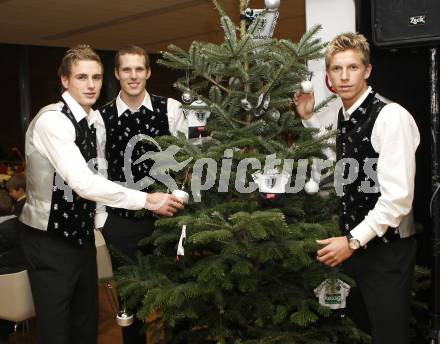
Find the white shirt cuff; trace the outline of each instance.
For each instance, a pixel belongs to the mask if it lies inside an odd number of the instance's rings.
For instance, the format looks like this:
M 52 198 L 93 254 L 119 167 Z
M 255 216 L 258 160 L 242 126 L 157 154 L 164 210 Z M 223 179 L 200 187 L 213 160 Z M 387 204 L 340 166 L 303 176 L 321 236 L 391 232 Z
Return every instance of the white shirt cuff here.
M 321 126 L 321 124 L 319 118 L 314 113 L 310 118 L 306 120 L 302 120 L 303 126 L 307 128 L 320 128 Z
M 144 204 L 143 208 L 148 209 L 147 207 L 148 197 L 148 193 L 145 193 L 144 200 Z
M 144 209 L 146 205 L 147 193 L 145 192 L 140 191 L 132 189 L 127 189 L 127 194 L 128 198 L 130 201 L 130 207 L 122 206 L 123 208 L 137 210 Z
M 94 221 L 95 223 L 95 228 L 98 229 L 103 227 L 106 221 L 108 214 L 107 212 L 99 212 L 101 213 L 96 213 Z
M 359 241 L 361 245 L 362 246 L 366 245 L 368 242 L 377 236 L 375 231 L 369 227 L 365 221 L 363 221 L 357 226 L 352 230 L 350 232 L 353 238 L 359 240 Z

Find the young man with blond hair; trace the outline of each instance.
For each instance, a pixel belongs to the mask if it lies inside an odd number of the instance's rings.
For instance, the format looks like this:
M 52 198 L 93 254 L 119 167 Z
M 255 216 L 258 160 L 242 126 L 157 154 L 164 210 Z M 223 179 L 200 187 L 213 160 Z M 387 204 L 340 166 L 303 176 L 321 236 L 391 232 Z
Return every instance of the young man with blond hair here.
M 49 105 L 40 110 L 30 124 L 26 133 L 27 199 L 20 217 L 25 226 L 21 233 L 21 243 L 26 260 L 37 317 L 37 339 L 39 344 L 97 344 L 98 299 L 96 254 L 93 230 L 97 201 L 110 206 L 135 210 L 146 208 L 160 215 L 171 216 L 183 206 L 175 197 L 161 193 L 150 194 L 125 188 L 100 176 L 96 172 L 98 158 L 104 157 L 101 150 L 103 125 L 99 112 L 92 109 L 99 96 L 102 84 L 103 68 L 100 58 L 89 46 L 80 45 L 67 51 L 63 58 L 58 72 L 63 90 L 59 103 Z
M 109 162 L 107 173 L 110 180 L 122 183 L 127 183 L 127 176 L 133 177 L 133 182 L 138 183 L 144 176 L 149 175 L 150 161 L 146 160 L 142 163 L 134 164 L 144 153 L 157 148 L 144 142 L 138 142 L 133 145 L 132 155 L 125 157 L 127 149 L 132 144 L 131 139 L 139 134 L 146 135 L 152 138 L 165 135 L 176 135 L 179 131 L 186 135 L 187 131 L 187 124 L 179 102 L 173 99 L 150 94 L 146 89 L 147 81 L 151 75 L 149 56 L 143 48 L 131 45 L 122 48 L 115 54 L 115 68 L 114 73 L 120 84 L 120 91 L 116 98 L 101 108 L 102 117 L 105 124 L 106 133 L 105 158 Z M 140 216 L 132 211 L 127 211 L 107 206 L 108 217 L 102 231 L 107 244 L 126 256 L 134 258 L 139 248 L 138 244 L 140 240 L 150 236 L 154 230 L 155 218 L 151 212 L 147 212 Z M 122 328 L 124 344 L 145 344 L 145 331 L 142 332 L 143 322 L 136 320 L 131 326 Z M 113 268 L 118 268 L 122 262 L 116 259 L 112 259 Z M 144 248 L 144 253 L 151 253 L 152 248 Z M 126 229 L 121 232 L 120 228 Z M 128 158 L 132 159 L 127 163 Z M 146 187 L 142 190 L 147 191 Z
M 412 205 L 414 192 L 415 152 L 420 141 L 418 129 L 411 115 L 401 105 L 389 101 L 377 94 L 367 83 L 371 70 L 369 45 L 363 34 L 345 33 L 335 37 L 327 46 L 325 57 L 327 75 L 343 106 L 332 120 L 333 127 L 338 129 L 336 144 L 337 161 L 344 159 L 343 169 L 335 171 L 336 185 L 341 186 L 340 207 L 340 224 L 341 236 L 318 240 L 320 247 L 317 253 L 317 260 L 332 267 L 342 264 L 343 270 L 354 278 L 364 303 L 371 327 L 374 344 L 409 343 L 410 288 L 414 269 L 416 248 L 415 231 L 412 215 Z M 306 127 L 323 128 L 318 114 L 313 114 L 314 94 L 298 93 L 294 97 L 296 109 Z M 353 319 L 365 317 L 363 309 L 351 309 L 348 304 Z M 357 178 L 350 180 L 347 176 L 354 171 Z

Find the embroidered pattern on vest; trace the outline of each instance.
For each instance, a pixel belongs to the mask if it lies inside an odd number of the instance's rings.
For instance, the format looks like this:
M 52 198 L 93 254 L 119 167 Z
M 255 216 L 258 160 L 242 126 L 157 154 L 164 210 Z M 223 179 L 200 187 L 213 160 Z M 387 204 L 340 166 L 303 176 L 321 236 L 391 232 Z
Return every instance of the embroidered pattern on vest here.
M 52 198 L 47 231 L 55 236 L 60 237 L 78 246 L 83 246 L 86 244 L 94 244 L 94 238 L 93 232 L 94 224 L 94 219 L 96 208 L 96 203 L 85 199 L 79 196 L 75 191 L 71 190 L 67 185 L 62 189 L 58 187 L 55 180 L 56 176 L 54 173 Z M 76 137 L 75 142 L 87 163 L 94 158 L 94 167 L 97 171 L 96 160 L 97 155 L 96 142 L 96 132 L 93 126 L 89 128 L 86 117 L 78 123 L 66 104 L 61 111 L 72 123 L 75 127 Z M 73 199 L 69 199 L 64 188 L 69 188 Z
M 111 101 L 100 110 L 106 127 L 106 150 L 105 154 L 108 164 L 108 179 L 119 182 L 127 186 L 124 170 L 124 155 L 126 148 L 134 149 L 130 161 L 131 168 L 128 172 L 132 181 L 137 182 L 148 176 L 153 161 L 148 159 L 138 164 L 134 164 L 142 155 L 150 151 L 158 151 L 154 145 L 144 142 L 138 142 L 135 147 L 131 147 L 129 142 L 135 135 L 142 134 L 152 137 L 171 135 L 169 128 L 167 112 L 167 98 L 154 95 L 151 95 L 152 111 L 142 105 L 138 112 L 132 113 L 129 109 L 118 117 L 116 100 Z M 131 218 L 135 218 L 136 211 L 127 210 L 118 208 L 106 207 L 111 211 L 122 217 Z M 143 188 L 142 191 L 147 191 L 147 188 Z
M 357 176 L 355 180 L 348 180 L 349 184 L 343 185 L 342 189 L 343 193 L 340 199 L 340 216 L 339 218 L 341 231 L 346 234 L 363 221 L 368 212 L 373 209 L 380 195 L 379 187 L 377 183 L 377 161 L 378 155 L 375 151 L 371 143 L 371 135 L 376 120 L 381 110 L 386 104 L 378 99 L 372 91 L 364 101 L 352 114 L 348 120 L 344 120 L 343 114 L 341 109 L 338 115 L 338 126 L 339 132 L 336 139 L 337 161 L 344 159 L 353 159 L 357 161 L 358 165 L 355 170 Z M 347 163 L 343 168 L 335 173 L 341 173 L 341 177 L 347 181 L 349 167 Z M 365 192 L 365 184 L 372 188 L 374 185 L 374 192 Z M 365 166 L 371 166 L 371 172 L 367 175 L 364 169 Z

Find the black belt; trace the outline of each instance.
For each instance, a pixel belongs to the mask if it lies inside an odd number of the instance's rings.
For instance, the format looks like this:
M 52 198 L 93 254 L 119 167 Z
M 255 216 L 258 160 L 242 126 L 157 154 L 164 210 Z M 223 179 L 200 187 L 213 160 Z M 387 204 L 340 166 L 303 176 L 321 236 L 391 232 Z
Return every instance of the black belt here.
M 145 210 L 144 212 L 132 210 L 128 210 L 121 208 L 106 207 L 107 211 L 120 217 L 121 217 L 134 220 L 141 220 L 147 217 L 154 217 L 152 212 Z

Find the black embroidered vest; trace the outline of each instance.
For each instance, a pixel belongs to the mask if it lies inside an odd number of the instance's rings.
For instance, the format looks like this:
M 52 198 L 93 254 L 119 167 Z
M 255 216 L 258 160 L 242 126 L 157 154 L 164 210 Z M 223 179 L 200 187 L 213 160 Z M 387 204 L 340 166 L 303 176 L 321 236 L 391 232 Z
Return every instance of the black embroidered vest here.
M 118 117 L 116 99 L 107 104 L 100 110 L 106 127 L 106 142 L 105 153 L 108 166 L 108 179 L 129 187 L 127 183 L 126 174 L 133 182 L 137 182 L 148 176 L 152 161 L 148 159 L 138 164 L 134 164 L 142 155 L 150 151 L 157 151 L 157 147 L 150 143 L 143 141 L 134 142 L 134 146 L 130 141 L 135 135 L 142 134 L 152 137 L 171 135 L 170 133 L 167 112 L 167 98 L 154 95 L 151 95 L 152 111 L 142 106 L 138 112 L 133 113 L 129 110 L 125 111 L 122 115 Z M 116 208 L 107 207 L 107 209 L 120 216 L 128 218 L 135 218 L 135 211 Z M 128 168 L 124 174 L 124 154 L 132 149 L 132 154 L 127 154 L 127 159 L 130 159 L 127 164 Z M 147 191 L 146 186 L 140 191 Z
M 89 244 L 94 244 L 94 236 L 93 232 L 96 203 L 92 201 L 82 198 L 65 183 L 60 176 L 55 173 L 53 181 L 53 188 L 51 205 L 47 231 L 51 234 L 64 239 L 78 246 L 83 246 Z M 96 160 L 97 155 L 96 142 L 96 132 L 93 126 L 89 127 L 85 117 L 78 123 L 66 104 L 61 111 L 72 123 L 75 128 L 76 136 L 75 142 L 86 162 L 93 164 L 93 168 L 97 171 Z
M 358 167 L 352 160 L 352 168 L 355 173 L 353 179 L 347 181 L 349 169 L 348 165 L 344 164 L 342 168 L 335 171 L 335 178 L 344 178 L 346 185 L 342 185 L 342 195 L 340 198 L 340 227 L 343 233 L 346 234 L 363 221 L 368 212 L 373 209 L 380 195 L 379 186 L 377 183 L 377 161 L 378 155 L 375 151 L 371 143 L 371 136 L 374 125 L 379 114 L 382 108 L 387 104 L 377 98 L 375 93 L 371 92 L 364 101 L 352 114 L 348 120 L 344 120 L 343 114 L 341 109 L 338 115 L 338 126 L 339 132 L 336 139 L 337 162 L 339 162 L 343 159 L 352 159 L 358 162 Z M 369 168 L 370 172 L 366 173 L 365 168 Z

